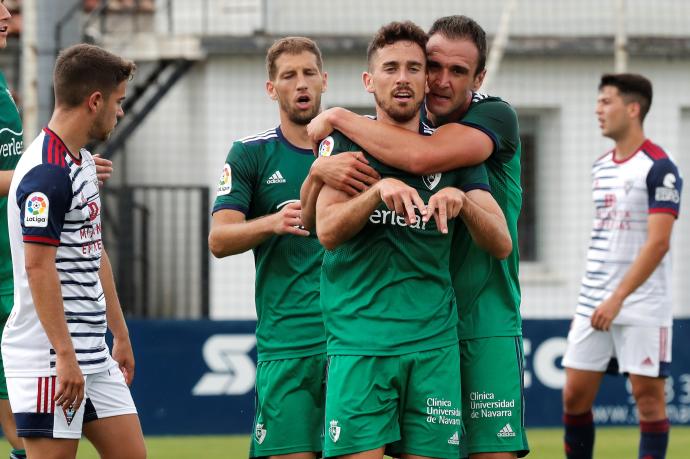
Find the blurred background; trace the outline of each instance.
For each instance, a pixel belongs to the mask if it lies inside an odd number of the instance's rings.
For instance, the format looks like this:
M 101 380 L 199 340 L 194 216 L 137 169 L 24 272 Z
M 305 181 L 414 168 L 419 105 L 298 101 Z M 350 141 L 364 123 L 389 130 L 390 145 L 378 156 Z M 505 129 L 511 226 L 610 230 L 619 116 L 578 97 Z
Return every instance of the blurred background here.
M 464 13 L 481 23 L 491 39 L 487 82 L 480 91 L 505 98 L 518 111 L 523 145 L 523 210 L 519 225 L 528 400 L 528 425 L 557 425 L 560 421 L 560 388 L 564 379 L 560 363 L 570 316 L 574 313 L 592 220 L 590 168 L 592 161 L 612 147 L 612 142 L 600 135 L 594 109 L 600 75 L 610 71 L 641 72 L 654 83 L 654 102 L 645 123 L 646 135 L 667 150 L 686 174 L 690 167 L 690 2 L 684 0 L 432 0 L 117 0 L 4 0 L 13 15 L 12 38 L 0 58 L 1 66 L 22 107 L 27 143 L 48 120 L 52 109 L 51 71 L 58 50 L 81 41 L 98 44 L 136 62 L 139 68 L 125 104 L 126 115 L 110 140 L 93 148 L 115 162 L 115 174 L 104 190 L 106 242 L 135 342 L 140 367 L 134 391 L 146 433 L 223 433 L 251 431 L 254 343 L 254 266 L 251 252 L 218 261 L 209 255 L 206 242 L 215 188 L 231 141 L 278 125 L 278 108 L 265 94 L 265 52 L 275 39 L 288 35 L 306 35 L 318 41 L 330 82 L 323 107 L 342 106 L 361 113 L 373 112 L 374 100 L 362 87 L 360 76 L 366 65 L 365 50 L 372 33 L 388 21 L 409 19 L 426 29 L 440 16 Z M 683 209 L 674 230 L 675 349 L 689 348 L 690 306 L 690 223 Z M 683 361 L 683 352 L 674 352 L 674 370 L 668 386 L 669 415 L 674 423 L 690 423 L 690 361 Z M 598 421 L 613 424 L 634 424 L 635 416 L 623 378 L 611 381 L 600 402 Z M 163 371 L 176 374 L 164 388 L 154 383 Z M 188 403 L 205 416 L 190 416 L 175 405 Z

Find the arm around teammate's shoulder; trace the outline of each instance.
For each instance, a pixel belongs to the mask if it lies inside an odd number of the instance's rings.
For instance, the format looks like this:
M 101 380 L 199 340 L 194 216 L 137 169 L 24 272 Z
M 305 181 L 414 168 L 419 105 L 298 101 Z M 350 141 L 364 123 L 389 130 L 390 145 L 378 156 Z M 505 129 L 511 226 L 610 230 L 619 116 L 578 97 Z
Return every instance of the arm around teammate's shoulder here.
M 407 156 L 408 163 L 404 169 L 414 174 L 421 175 L 447 171 L 462 167 L 477 165 L 487 160 L 494 150 L 493 140 L 481 130 L 468 126 L 456 123 L 450 123 L 440 127 L 430 136 L 414 135 L 417 141 L 403 149 L 402 157 Z
M 486 160 L 494 150 L 493 140 L 480 129 L 455 123 L 450 123 L 440 127 L 429 137 L 398 127 L 382 123 L 341 109 L 330 112 L 329 120 L 334 127 L 342 132 L 370 154 L 385 163 L 416 175 L 435 173 L 478 164 Z

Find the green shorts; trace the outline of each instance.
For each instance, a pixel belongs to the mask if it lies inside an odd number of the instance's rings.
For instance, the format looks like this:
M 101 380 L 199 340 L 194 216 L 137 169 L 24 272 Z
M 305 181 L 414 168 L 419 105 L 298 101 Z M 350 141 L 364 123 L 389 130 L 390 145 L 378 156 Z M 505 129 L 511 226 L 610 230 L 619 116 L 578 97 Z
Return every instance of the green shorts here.
M 487 452 L 516 452 L 519 457 L 524 457 L 529 451 L 524 424 L 523 362 L 524 358 L 521 336 L 493 337 L 460 341 L 461 363 L 463 420 L 466 428 L 466 451 L 463 447 L 463 457 L 472 454 Z
M 322 452 L 323 446 L 324 394 L 326 367 L 326 354 L 291 359 L 259 362 L 257 366 L 256 379 L 256 409 L 253 435 L 250 448 L 250 457 L 257 458 L 301 452 Z
M 6 322 L 12 310 L 14 299 L 14 295 L 0 295 L 0 344 L 1 342 L 2 334 Z M 0 351 L 0 399 L 4 400 L 8 400 L 8 395 L 6 382 L 3 363 L 2 362 L 2 354 Z
M 459 349 L 456 345 L 443 348 L 397 356 L 361 356 L 337 355 L 329 357 L 326 397 L 326 417 L 324 458 L 365 451 L 387 446 L 387 453 L 398 456 L 403 453 L 440 458 L 458 459 L 459 445 L 463 438 L 460 403 Z

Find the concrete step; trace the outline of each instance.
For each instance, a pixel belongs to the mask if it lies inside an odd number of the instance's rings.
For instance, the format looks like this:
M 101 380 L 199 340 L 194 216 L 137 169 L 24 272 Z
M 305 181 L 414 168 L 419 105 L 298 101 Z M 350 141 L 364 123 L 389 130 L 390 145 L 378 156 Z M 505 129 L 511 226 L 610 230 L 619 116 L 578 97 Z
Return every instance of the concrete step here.
M 109 34 L 102 36 L 98 43 L 105 48 L 128 59 L 136 61 L 155 61 L 161 59 L 172 59 L 183 58 L 189 60 L 201 60 L 207 56 L 201 46 L 200 37 L 188 35 L 162 35 L 154 33 L 139 32 L 131 34 Z

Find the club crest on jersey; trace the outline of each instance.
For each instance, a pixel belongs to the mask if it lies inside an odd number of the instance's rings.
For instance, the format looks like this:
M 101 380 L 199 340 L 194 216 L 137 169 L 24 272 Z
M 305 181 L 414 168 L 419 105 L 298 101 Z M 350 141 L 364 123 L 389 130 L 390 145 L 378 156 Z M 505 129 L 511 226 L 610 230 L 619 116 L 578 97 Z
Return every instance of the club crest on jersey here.
M 429 190 L 432 190 L 437 186 L 441 179 L 442 175 L 442 173 L 437 173 L 435 174 L 425 175 L 421 178 Z
M 340 436 L 341 428 L 338 424 L 338 420 L 331 420 L 330 422 L 329 431 L 329 435 L 331 439 L 336 444 Z
M 318 156 L 330 156 L 334 148 L 334 140 L 332 136 L 329 136 L 324 139 L 320 143 L 318 152 Z
M 265 439 L 267 432 L 267 431 L 264 427 L 264 423 L 257 423 L 255 430 L 255 437 L 258 444 L 262 444 Z
M 92 221 L 96 219 L 100 213 L 100 209 L 97 203 L 95 202 L 89 202 L 88 205 L 89 215 L 89 219 Z
M 49 201 L 46 195 L 40 192 L 33 192 L 27 197 L 24 215 L 24 227 L 48 227 L 49 205 Z
M 72 405 L 68 407 L 63 409 L 68 426 L 70 426 L 72 421 L 73 421 L 75 415 L 75 411 Z
M 624 182 L 624 188 L 626 196 L 630 191 L 631 191 L 634 186 L 634 182 L 633 180 L 629 180 Z
M 222 174 L 220 178 L 217 193 L 218 196 L 226 195 L 230 193 L 231 189 L 231 169 L 229 164 L 225 163 Z

